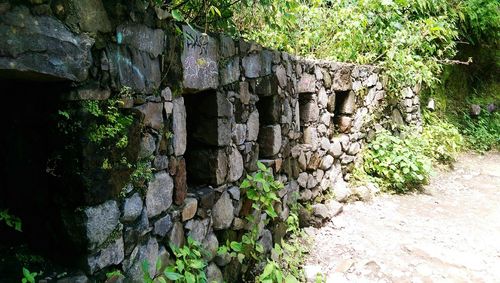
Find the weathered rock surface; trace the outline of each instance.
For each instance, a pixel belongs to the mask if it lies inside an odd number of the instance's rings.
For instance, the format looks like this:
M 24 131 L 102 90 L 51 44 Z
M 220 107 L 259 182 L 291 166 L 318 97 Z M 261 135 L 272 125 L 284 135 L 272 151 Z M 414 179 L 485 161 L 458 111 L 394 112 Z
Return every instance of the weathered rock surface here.
M 109 32 L 112 30 L 111 23 L 101 0 L 71 0 L 66 2 L 68 2 L 69 14 L 66 21 L 69 25 L 78 25 L 81 31 L 94 33 L 99 32 Z
M 133 282 L 142 282 L 143 278 L 143 273 L 142 266 L 144 261 L 148 261 L 150 267 L 148 271 L 150 276 L 150 277 L 154 277 L 156 273 L 155 267 L 158 256 L 159 247 L 158 243 L 154 237 L 150 237 L 147 242 L 136 247 L 133 251 L 129 258 L 123 262 L 123 268 L 125 271 L 127 279 Z
M 130 197 L 131 198 L 126 198 L 123 205 L 123 211 L 121 219 L 122 221 L 129 222 L 136 220 L 140 215 L 142 211 L 143 207 L 143 203 L 141 198 L 139 194 L 135 192 L 135 194 Z
M 159 59 L 153 57 L 147 52 L 139 50 L 131 46 L 120 44 L 109 44 L 106 50 L 106 57 L 108 58 L 109 62 L 107 67 L 113 80 L 118 87 L 121 88 L 125 86 L 132 88 L 135 92 L 148 94 L 159 88 L 161 79 L 160 64 Z
M 198 205 L 198 202 L 196 198 L 186 198 L 184 202 L 185 202 L 184 207 L 182 211 L 182 221 L 186 221 L 192 218 L 193 218 L 196 213 Z
M 259 142 L 260 148 L 260 152 L 263 157 L 271 157 L 277 154 L 281 147 L 281 128 L 278 124 L 273 126 L 267 126 L 260 129 Z
M 120 237 L 106 246 L 106 247 L 100 250 L 96 253 L 92 255 L 87 258 L 87 270 L 92 274 L 99 270 L 109 266 L 116 265 L 120 264 L 124 258 L 124 246 L 123 239 Z
M 243 159 L 240 153 L 236 148 L 232 148 L 228 161 L 229 161 L 229 170 L 228 175 L 227 182 L 232 182 L 236 181 L 242 176 L 244 167 L 243 164 Z
M 85 218 L 84 223 L 85 230 L 88 241 L 88 249 L 93 250 L 105 242 L 110 235 L 117 227 L 119 223 L 120 212 L 116 201 L 110 200 L 100 205 L 92 207 L 85 208 L 83 212 Z
M 184 154 L 186 149 L 187 142 L 186 119 L 186 110 L 184 104 L 184 100 L 181 96 L 173 100 L 173 127 L 172 125 L 173 131 L 173 139 L 174 153 L 176 156 L 180 156 Z
M 149 102 L 142 105 L 135 107 L 140 112 L 145 126 L 150 127 L 157 130 L 161 129 L 163 126 L 163 105 L 160 103 L 158 103 Z
M 234 207 L 228 192 L 224 192 L 214 206 L 212 212 L 213 228 L 216 230 L 226 229 L 230 227 L 234 217 L 233 212 Z
M 218 52 L 217 43 L 214 38 L 206 34 L 203 34 L 195 30 L 188 26 L 183 26 L 183 32 L 190 35 L 185 37 L 181 58 L 183 70 L 183 86 L 186 91 L 199 91 L 209 89 L 214 89 L 218 86 L 219 82 Z
M 64 24 L 52 17 L 32 16 L 27 7 L 18 6 L 0 16 L 0 61 L 0 70 L 20 71 L 21 76 L 28 76 L 27 72 L 62 80 L 83 81 L 87 78 L 92 59 L 90 52 L 93 42 L 90 38 L 73 34 Z
M 118 27 L 117 30 L 118 38 L 122 38 L 122 41 L 117 43 L 131 46 L 141 51 L 148 52 L 154 57 L 156 57 L 162 53 L 164 49 L 165 41 L 164 43 L 165 35 L 162 29 L 151 29 L 144 25 L 138 24 L 126 24 Z
M 154 179 L 149 183 L 146 194 L 146 202 L 147 214 L 149 218 L 159 215 L 161 212 L 165 211 L 170 207 L 172 203 L 173 185 L 173 179 L 165 172 L 161 172 L 154 175 Z
M 154 234 L 160 236 L 160 237 L 164 237 L 167 233 L 171 229 L 173 225 L 172 220 L 170 215 L 165 215 L 167 216 L 162 217 L 155 222 L 154 225 Z

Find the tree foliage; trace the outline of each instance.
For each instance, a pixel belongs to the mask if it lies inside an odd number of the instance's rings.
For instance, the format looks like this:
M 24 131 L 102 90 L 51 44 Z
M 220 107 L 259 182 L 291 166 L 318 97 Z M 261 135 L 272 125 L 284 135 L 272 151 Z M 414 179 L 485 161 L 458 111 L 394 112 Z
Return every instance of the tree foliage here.
M 456 54 L 456 41 L 465 41 L 474 44 L 485 43 L 498 45 L 500 32 L 499 2 L 495 0 L 318 0 L 175 0 L 166 4 L 161 0 L 154 0 L 171 11 L 173 18 L 204 28 L 205 32 L 210 31 L 222 31 L 256 41 L 268 47 L 287 51 L 295 54 L 339 61 L 379 65 L 385 70 L 389 80 L 389 88 L 393 94 L 404 87 L 422 83 L 431 87 L 436 85 L 443 66 Z

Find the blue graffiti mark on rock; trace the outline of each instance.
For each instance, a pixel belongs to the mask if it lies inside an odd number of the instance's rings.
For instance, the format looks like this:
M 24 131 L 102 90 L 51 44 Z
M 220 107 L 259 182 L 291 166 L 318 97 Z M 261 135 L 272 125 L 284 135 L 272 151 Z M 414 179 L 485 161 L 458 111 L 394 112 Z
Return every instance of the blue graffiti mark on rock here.
M 123 34 L 121 32 L 117 32 L 117 43 L 120 44 L 122 43 L 123 39 Z
M 119 49 L 115 54 L 116 61 L 119 65 L 126 66 L 130 67 L 130 68 L 135 75 L 142 81 L 144 81 L 145 77 L 139 67 L 135 66 L 131 59 L 124 56 L 123 57 L 121 53 Z M 126 77 L 128 75 L 123 73 L 124 72 L 123 68 L 122 68 L 118 66 L 119 77 L 122 78 Z

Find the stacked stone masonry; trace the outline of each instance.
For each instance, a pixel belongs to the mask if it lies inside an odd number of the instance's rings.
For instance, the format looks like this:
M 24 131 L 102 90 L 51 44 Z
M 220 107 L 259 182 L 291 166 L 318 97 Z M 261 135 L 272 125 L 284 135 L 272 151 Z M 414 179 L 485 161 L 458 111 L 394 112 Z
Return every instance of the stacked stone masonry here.
M 137 113 L 142 126 L 137 151 L 137 158 L 150 160 L 155 175 L 143 191 L 128 183 L 118 195 L 94 205 L 83 205 L 76 211 L 83 215 L 84 238 L 87 247 L 82 266 L 88 279 L 106 270 L 118 268 L 133 282 L 142 282 L 141 264 L 144 260 L 155 263 L 159 257 L 168 263 L 168 241 L 181 246 L 188 236 L 199 242 L 209 251 L 209 273 L 217 282 L 230 277 L 227 258 L 215 255 L 225 229 L 236 231 L 248 228 L 241 213 L 244 199 L 238 186 L 245 176 L 257 170 L 256 164 L 258 160 L 271 167 L 277 179 L 286 185 L 279 193 L 282 202 L 276 206 L 280 221 L 285 221 L 289 212 L 289 205 L 297 195 L 301 203 L 313 203 L 330 190 L 340 202 L 352 194 L 346 183 L 367 140 L 384 128 L 391 128 L 393 124 L 420 124 L 420 107 L 417 88 L 405 88 L 402 102 L 389 106 L 383 75 L 377 67 L 298 58 L 286 53 L 265 49 L 259 45 L 220 34 L 205 34 L 183 26 L 184 37 L 167 32 L 164 26 L 146 19 L 160 17 L 150 8 L 144 17 L 134 17 L 122 22 L 114 23 L 100 0 L 88 1 L 66 1 L 77 5 L 71 7 L 86 11 L 92 5 L 94 19 L 75 20 L 78 14 L 69 14 L 63 22 L 56 12 L 36 13 L 45 2 L 30 7 L 2 5 L 0 11 L 0 67 L 2 71 L 33 73 L 59 80 L 72 80 L 74 88 L 67 96 L 72 100 L 93 99 L 103 100 L 119 94 L 123 87 L 131 88 L 134 97 L 123 97 L 123 107 Z M 279 237 L 273 227 L 261 227 L 260 240 L 268 251 Z M 315 224 L 337 208 L 315 203 L 313 214 L 306 224 Z M 38 38 L 36 43 L 30 43 L 32 37 Z M 151 276 L 156 271 L 151 264 Z

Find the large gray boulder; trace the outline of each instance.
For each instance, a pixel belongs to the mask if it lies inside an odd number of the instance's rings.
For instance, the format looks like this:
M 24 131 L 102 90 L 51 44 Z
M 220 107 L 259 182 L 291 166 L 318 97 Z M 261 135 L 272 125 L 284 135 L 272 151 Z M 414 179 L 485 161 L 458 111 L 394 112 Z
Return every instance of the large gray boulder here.
M 88 70 L 92 63 L 92 57 L 90 51 L 94 41 L 83 35 L 75 35 L 61 22 L 54 18 L 43 16 L 32 16 L 27 7 L 19 6 L 0 16 L 0 70 L 10 70 L 23 72 L 19 74 L 33 73 L 59 79 L 78 81 L 85 81 L 88 76 Z
M 155 267 L 158 258 L 159 246 L 157 241 L 154 237 L 150 237 L 146 242 L 142 244 L 135 247 L 130 256 L 130 257 L 123 262 L 123 268 L 125 272 L 127 278 L 127 282 L 143 282 L 143 276 L 144 274 L 142 268 L 144 260 L 149 263 L 149 268 L 148 272 L 150 277 L 154 277 L 156 273 Z

